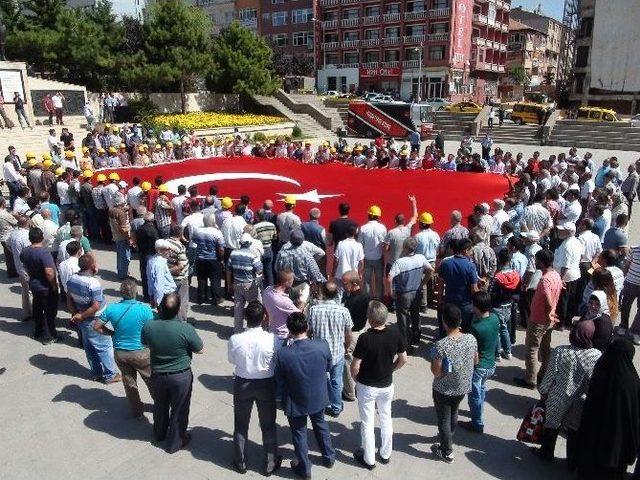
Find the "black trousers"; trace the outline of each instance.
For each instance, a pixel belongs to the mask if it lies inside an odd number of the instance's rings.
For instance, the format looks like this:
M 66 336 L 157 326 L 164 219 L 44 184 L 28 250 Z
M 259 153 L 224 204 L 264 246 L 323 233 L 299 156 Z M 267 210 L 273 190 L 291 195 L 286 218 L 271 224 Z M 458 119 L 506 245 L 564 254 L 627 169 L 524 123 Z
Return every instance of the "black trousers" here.
M 139 259 L 141 280 L 143 293 L 143 298 L 145 302 L 149 302 L 150 300 L 148 290 L 147 271 L 147 265 L 149 256 L 143 254 L 139 254 Z
M 57 338 L 58 335 L 55 324 L 58 308 L 58 294 L 51 289 L 43 291 L 32 291 L 33 298 L 32 315 L 35 324 L 34 337 L 44 339 Z
M 166 452 L 174 453 L 181 449 L 188 425 L 193 378 L 191 369 L 184 372 L 165 374 L 152 374 L 151 380 L 154 393 L 154 434 L 157 441 L 166 441 Z
M 210 300 L 212 304 L 219 304 L 222 300 L 221 290 L 222 268 L 221 264 L 219 260 L 201 259 L 197 258 L 195 262 L 197 281 L 197 303 L 204 303 Z
M 254 402 L 257 408 L 264 452 L 264 468 L 266 473 L 273 470 L 277 453 L 276 414 L 275 382 L 273 378 L 248 380 L 237 376 L 234 381 L 233 391 L 234 407 L 234 459 L 237 466 L 245 466 L 246 446 L 250 419 Z
M 104 243 L 108 244 L 112 244 L 112 234 L 108 218 L 108 210 L 104 209 L 97 209 L 97 221 L 101 239 Z
M 440 449 L 444 455 L 452 454 L 452 447 L 453 435 L 457 426 L 458 412 L 459 405 L 465 395 L 453 396 L 449 396 L 433 390 L 433 399 L 438 421 L 438 426 L 440 445 Z
M 579 294 L 578 290 L 580 279 L 566 283 L 566 288 L 562 290 L 556 310 L 557 315 L 564 326 L 568 328 L 571 327 L 572 318 L 578 314 L 578 307 L 582 296 Z
M 1 242 L 4 254 L 6 266 L 7 278 L 17 278 L 18 276 L 15 266 L 14 258 L 12 253 L 6 242 Z

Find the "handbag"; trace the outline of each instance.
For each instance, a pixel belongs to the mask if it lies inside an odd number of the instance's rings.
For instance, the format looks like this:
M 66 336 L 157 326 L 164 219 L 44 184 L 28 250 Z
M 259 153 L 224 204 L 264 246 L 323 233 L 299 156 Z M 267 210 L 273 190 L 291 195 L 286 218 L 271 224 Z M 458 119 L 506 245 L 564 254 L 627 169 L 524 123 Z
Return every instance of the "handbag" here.
M 526 443 L 541 444 L 543 435 L 545 416 L 545 406 L 543 402 L 539 402 L 533 406 L 523 420 L 517 434 L 517 440 Z

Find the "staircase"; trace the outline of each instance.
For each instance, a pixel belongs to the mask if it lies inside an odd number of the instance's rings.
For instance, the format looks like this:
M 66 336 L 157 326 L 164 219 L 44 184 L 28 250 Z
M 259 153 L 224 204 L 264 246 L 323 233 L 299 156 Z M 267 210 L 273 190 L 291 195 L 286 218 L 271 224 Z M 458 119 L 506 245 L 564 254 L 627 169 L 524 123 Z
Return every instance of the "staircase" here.
M 444 111 L 434 112 L 434 131 L 442 131 L 445 140 L 453 140 L 458 141 L 462 138 L 464 134 L 471 132 L 472 124 L 477 115 L 468 113 L 456 113 Z
M 632 127 L 629 122 L 578 122 L 574 120 L 559 120 L 552 131 L 547 145 L 583 148 L 605 148 L 611 150 L 640 151 L 640 128 Z
M 494 122 L 494 127 L 490 130 L 487 125 L 481 128 L 481 137 L 484 137 L 488 131 L 496 146 L 503 144 L 541 145 L 540 127 L 536 125 L 517 125 L 507 120 L 502 126 L 498 126 L 498 121 Z
M 329 107 L 325 105 L 323 98 L 312 94 L 289 94 L 289 97 L 297 103 L 306 103 L 314 106 L 324 114 L 331 118 L 332 122 L 332 130 L 336 130 L 340 126 L 346 123 L 348 108 L 348 104 L 346 105 L 346 109 L 344 112 L 344 118 L 339 109 L 334 107 Z
M 297 126 L 301 129 L 304 136 L 310 136 L 320 138 L 328 138 L 333 135 L 331 131 L 325 128 L 310 116 L 306 114 L 299 114 L 292 111 L 276 98 L 275 97 L 259 95 L 254 95 L 253 98 L 260 105 L 273 107 L 281 113 L 281 114 L 297 124 Z

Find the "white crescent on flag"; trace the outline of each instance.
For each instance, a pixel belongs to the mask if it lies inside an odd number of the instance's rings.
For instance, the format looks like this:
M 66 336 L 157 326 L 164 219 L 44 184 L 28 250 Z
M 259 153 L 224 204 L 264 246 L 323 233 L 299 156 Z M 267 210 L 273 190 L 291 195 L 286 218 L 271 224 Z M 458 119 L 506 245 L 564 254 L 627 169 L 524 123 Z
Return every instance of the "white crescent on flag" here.
M 169 192 L 177 195 L 178 185 L 184 185 L 187 187 L 207 182 L 212 182 L 226 180 L 253 179 L 279 181 L 295 185 L 299 187 L 300 183 L 288 177 L 273 174 L 257 173 L 229 172 L 227 173 L 216 173 L 197 175 L 173 179 L 166 182 Z

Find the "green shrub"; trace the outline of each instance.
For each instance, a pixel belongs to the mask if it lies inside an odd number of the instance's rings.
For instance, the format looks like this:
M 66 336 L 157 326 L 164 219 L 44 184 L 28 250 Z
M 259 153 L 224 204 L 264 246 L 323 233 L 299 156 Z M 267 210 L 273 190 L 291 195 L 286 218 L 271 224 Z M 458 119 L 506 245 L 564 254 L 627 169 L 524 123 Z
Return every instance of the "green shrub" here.
M 295 138 L 302 138 L 303 134 L 302 131 L 299 126 L 298 127 L 297 125 L 293 127 L 292 132 L 292 137 Z
M 266 135 L 262 132 L 256 132 L 253 137 L 253 140 L 256 142 L 265 142 L 267 139 Z

